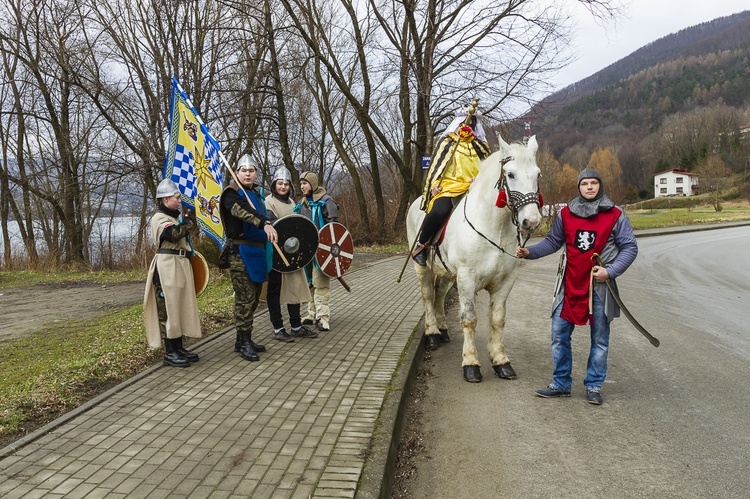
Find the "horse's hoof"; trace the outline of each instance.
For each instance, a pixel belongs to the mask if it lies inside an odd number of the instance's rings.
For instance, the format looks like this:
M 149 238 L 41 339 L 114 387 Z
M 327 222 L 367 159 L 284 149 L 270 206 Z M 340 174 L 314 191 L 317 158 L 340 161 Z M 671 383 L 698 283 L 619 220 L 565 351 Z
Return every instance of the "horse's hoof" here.
M 447 329 L 439 329 L 440 333 L 440 340 L 441 342 L 446 343 L 450 341 L 450 337 Z
M 425 335 L 425 344 L 428 349 L 435 349 L 439 347 L 441 343 L 441 336 L 438 334 L 432 334 L 430 335 Z
M 480 370 L 480 366 L 476 365 L 468 365 L 463 367 L 463 376 L 465 381 L 472 383 L 477 383 L 482 381 L 482 376 Z
M 503 379 L 508 379 L 512 380 L 518 378 L 516 373 L 509 362 L 499 365 L 493 365 L 493 368 L 497 376 Z

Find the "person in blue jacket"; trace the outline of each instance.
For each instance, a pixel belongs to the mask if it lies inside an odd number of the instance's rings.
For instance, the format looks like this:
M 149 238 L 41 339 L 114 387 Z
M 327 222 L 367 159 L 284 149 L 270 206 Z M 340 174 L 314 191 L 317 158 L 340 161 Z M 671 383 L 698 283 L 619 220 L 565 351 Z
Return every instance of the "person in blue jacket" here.
M 233 181 L 223 190 L 220 200 L 220 213 L 229 247 L 229 271 L 235 295 L 234 316 L 237 338 L 235 349 L 243 359 L 250 361 L 259 361 L 258 353 L 266 350 L 264 345 L 253 342 L 252 337 L 254 312 L 257 308 L 263 284 L 267 279 L 268 266 L 265 246 L 267 241 L 276 242 L 278 236 L 268 217 L 256 180 L 258 175 L 258 168 L 251 161 L 250 156 L 246 154 L 237 162 L 236 175 L 241 186 Z

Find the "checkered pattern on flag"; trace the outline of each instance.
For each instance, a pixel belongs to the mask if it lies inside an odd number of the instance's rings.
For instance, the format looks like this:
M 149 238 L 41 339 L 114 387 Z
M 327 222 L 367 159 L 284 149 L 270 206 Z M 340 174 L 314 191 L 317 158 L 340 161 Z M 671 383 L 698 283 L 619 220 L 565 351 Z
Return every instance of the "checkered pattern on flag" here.
M 219 217 L 219 203 L 223 182 L 223 171 L 220 158 L 220 145 L 212 136 L 186 94 L 180 86 L 176 78 L 172 79 L 172 95 L 170 112 L 169 143 L 164 169 L 164 178 L 170 178 L 177 184 L 181 192 L 183 205 L 195 210 L 198 223 L 202 230 L 221 246 L 225 244 L 225 233 Z

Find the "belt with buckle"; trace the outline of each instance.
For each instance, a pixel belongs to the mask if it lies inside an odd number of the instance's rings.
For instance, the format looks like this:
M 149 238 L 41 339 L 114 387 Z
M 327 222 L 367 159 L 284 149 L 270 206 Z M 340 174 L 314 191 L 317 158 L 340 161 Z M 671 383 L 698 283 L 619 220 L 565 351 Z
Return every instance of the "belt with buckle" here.
M 188 250 L 182 249 L 177 250 L 169 249 L 159 249 L 155 252 L 158 254 L 166 254 L 175 255 L 183 257 L 188 257 L 192 256 L 192 252 Z

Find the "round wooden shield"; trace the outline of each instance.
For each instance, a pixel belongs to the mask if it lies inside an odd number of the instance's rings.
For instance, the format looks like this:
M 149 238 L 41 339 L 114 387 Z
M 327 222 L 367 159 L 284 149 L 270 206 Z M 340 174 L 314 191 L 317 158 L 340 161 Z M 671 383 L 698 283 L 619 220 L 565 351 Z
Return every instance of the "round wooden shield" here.
M 274 248 L 273 255 L 273 269 L 283 273 L 292 272 L 302 268 L 311 262 L 318 247 L 318 232 L 313 222 L 304 216 L 293 214 L 281 218 L 272 223 L 278 234 L 278 246 L 282 253 L 284 258 Z
M 209 267 L 207 262 L 203 255 L 197 251 L 194 251 L 194 255 L 189 259 L 193 271 L 194 283 L 194 287 L 197 298 L 206 288 L 209 280 Z
M 328 276 L 336 278 L 341 277 L 350 267 L 353 257 L 353 243 L 351 235 L 344 225 L 336 222 L 332 222 L 323 226 L 318 233 L 318 246 L 315 256 L 316 261 L 321 271 Z

